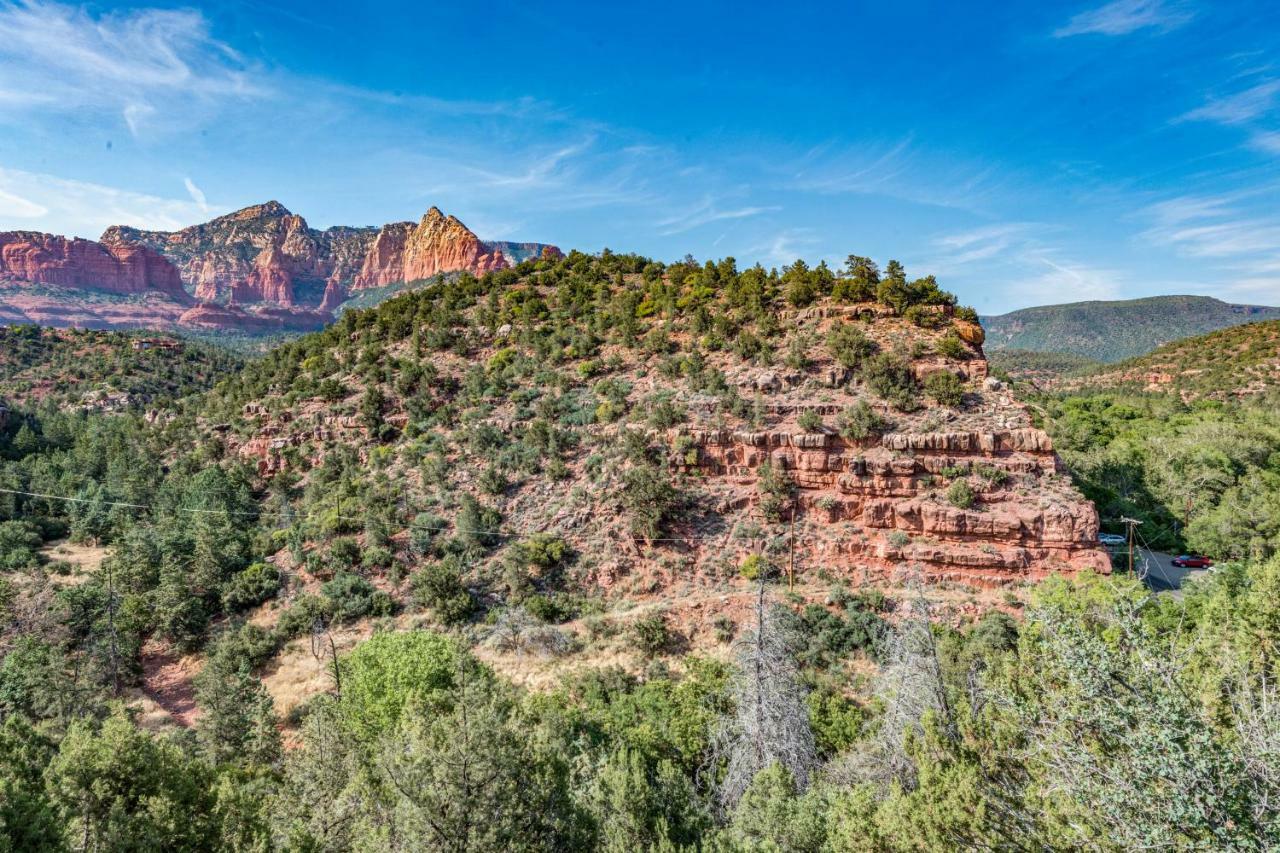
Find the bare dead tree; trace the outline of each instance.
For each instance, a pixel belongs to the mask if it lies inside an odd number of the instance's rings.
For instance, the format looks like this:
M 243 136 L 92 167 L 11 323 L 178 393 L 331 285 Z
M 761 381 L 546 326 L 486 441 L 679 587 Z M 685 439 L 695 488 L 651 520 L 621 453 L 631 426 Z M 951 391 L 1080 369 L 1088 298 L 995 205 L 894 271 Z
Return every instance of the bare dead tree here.
M 879 728 L 864 749 L 849 754 L 830 770 L 834 779 L 850 784 L 869 781 L 886 785 L 894 780 L 909 790 L 916 785 L 916 765 L 907 752 L 906 743 L 909 736 L 924 735 L 924 719 L 931 714 L 944 726 L 951 726 L 951 714 L 946 695 L 938 652 L 930 621 L 930 606 L 922 595 L 912 601 L 908 612 L 884 641 L 881 670 L 875 685 L 876 694 L 884 709 Z
M 769 608 L 762 571 L 756 609 L 756 626 L 737 642 L 738 665 L 733 679 L 734 713 L 726 719 L 717 739 L 715 754 L 727 762 L 719 790 L 720 804 L 727 810 L 735 806 L 760 771 L 776 762 L 789 771 L 798 789 L 805 789 L 818 762 L 814 736 L 810 727 L 806 699 L 807 691 L 800 679 L 793 651 L 794 645 L 775 608 Z
M 313 657 L 318 663 L 323 663 L 325 658 L 329 657 L 329 669 L 334 681 L 334 696 L 340 699 L 342 688 L 339 658 L 334 638 L 329 626 L 323 619 L 318 618 L 313 623 L 310 641 L 310 649 Z

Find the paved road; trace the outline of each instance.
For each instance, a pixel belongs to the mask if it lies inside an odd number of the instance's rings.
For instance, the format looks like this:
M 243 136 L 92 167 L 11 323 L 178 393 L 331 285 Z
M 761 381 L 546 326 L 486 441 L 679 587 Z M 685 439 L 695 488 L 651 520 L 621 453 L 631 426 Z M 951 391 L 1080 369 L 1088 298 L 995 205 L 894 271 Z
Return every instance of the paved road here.
M 1140 576 L 1145 569 L 1145 581 L 1152 590 L 1159 592 L 1175 592 L 1180 590 L 1185 579 L 1205 575 L 1205 570 L 1194 570 L 1172 566 L 1173 555 L 1151 551 L 1140 550 L 1135 553 L 1135 570 Z M 1122 555 L 1119 565 L 1127 565 L 1127 553 Z

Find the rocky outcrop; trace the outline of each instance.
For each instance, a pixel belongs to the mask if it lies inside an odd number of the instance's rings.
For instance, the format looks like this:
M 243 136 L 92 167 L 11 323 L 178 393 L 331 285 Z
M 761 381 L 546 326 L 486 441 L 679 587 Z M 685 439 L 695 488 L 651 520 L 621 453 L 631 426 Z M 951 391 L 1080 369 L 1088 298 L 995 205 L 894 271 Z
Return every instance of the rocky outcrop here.
M 443 272 L 466 270 L 477 275 L 506 268 L 510 265 L 500 249 L 491 249 L 454 216 L 445 216 L 437 207 L 431 207 L 416 226 L 411 223 L 395 223 L 384 227 L 374 240 L 360 271 L 352 281 L 351 290 L 357 290 L 429 278 Z
M 248 308 L 236 305 L 202 302 L 186 311 L 177 318 L 178 325 L 193 329 L 216 330 L 233 329 L 249 333 L 296 332 L 314 331 L 324 327 L 332 318 L 327 312 L 302 309 L 289 309 L 272 306 L 252 306 Z
M 534 242 L 488 241 L 485 243 L 491 251 L 500 251 L 510 264 L 517 265 L 529 260 L 556 260 L 563 257 L 561 250 L 556 246 Z
M 333 235 L 311 229 L 302 217 L 293 214 L 276 201 L 257 205 L 175 232 L 148 231 L 117 225 L 104 232 L 103 242 L 142 244 L 166 256 L 179 268 L 183 282 L 199 301 L 230 303 L 268 303 L 286 307 L 319 307 L 327 281 L 342 260 L 349 270 L 351 256 L 372 234 L 372 229 L 338 229 Z M 335 253 L 334 241 L 342 244 Z
M 126 226 L 109 227 L 98 242 L 35 232 L 0 232 L 0 321 L 92 328 L 170 328 L 235 329 L 252 333 L 314 330 L 333 320 L 332 313 L 357 290 L 425 279 L 444 272 L 466 271 L 479 275 L 511 265 L 501 246 L 507 246 L 520 259 L 560 257 L 558 248 L 534 243 L 486 244 L 458 220 L 432 207 L 419 223 L 394 223 L 381 228 L 337 226 L 322 231 L 310 228 L 304 219 L 273 200 L 174 232 L 149 231 Z
M 177 300 L 190 302 L 176 269 L 164 257 L 144 246 L 117 242 L 102 243 L 36 232 L 0 232 L 0 279 L 12 281 L 97 291 L 120 296 L 136 296 L 158 294 Z
M 677 429 L 671 436 L 672 445 L 683 449 L 677 463 L 701 477 L 725 482 L 725 503 L 752 506 L 757 501 L 761 467 L 767 464 L 794 486 L 793 508 L 801 558 L 818 566 L 853 565 L 887 574 L 910 567 L 930 578 L 991 586 L 1036 579 L 1052 571 L 1110 571 L 1109 560 L 1097 545 L 1098 519 L 1095 508 L 1059 476 L 1059 464 L 1049 436 L 1038 428 L 1024 427 L 989 431 L 888 433 L 853 442 L 833 433 Z M 975 497 L 969 506 L 956 506 L 946 497 L 949 486 L 963 479 Z

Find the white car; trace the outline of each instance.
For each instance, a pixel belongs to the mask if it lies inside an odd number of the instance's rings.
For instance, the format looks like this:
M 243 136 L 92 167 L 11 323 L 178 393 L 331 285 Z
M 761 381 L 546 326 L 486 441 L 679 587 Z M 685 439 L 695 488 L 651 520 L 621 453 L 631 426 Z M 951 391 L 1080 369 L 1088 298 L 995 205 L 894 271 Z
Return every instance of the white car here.
M 1105 533 L 1099 533 L 1098 538 L 1099 543 L 1107 547 L 1121 546 L 1127 544 L 1127 540 L 1125 536 L 1117 534 Z

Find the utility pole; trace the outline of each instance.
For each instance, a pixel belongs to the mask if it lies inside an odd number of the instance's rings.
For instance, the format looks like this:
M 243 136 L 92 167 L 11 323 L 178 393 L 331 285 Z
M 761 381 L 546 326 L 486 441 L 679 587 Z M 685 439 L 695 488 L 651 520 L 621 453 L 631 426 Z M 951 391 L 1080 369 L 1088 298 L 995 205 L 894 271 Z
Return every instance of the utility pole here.
M 1128 557 L 1129 573 L 1133 575 L 1134 561 L 1134 550 L 1135 528 L 1143 522 L 1139 520 L 1127 517 L 1124 517 L 1119 520 L 1127 526 L 1128 552 Z

